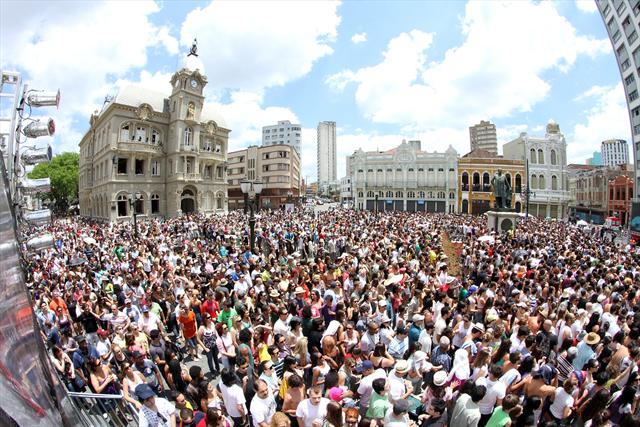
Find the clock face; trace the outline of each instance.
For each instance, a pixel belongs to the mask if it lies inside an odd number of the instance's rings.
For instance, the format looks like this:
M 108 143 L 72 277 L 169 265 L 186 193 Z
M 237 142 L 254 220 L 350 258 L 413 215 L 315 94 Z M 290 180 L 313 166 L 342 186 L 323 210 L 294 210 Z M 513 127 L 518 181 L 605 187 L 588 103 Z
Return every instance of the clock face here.
M 196 80 L 194 79 L 192 79 L 190 83 L 192 87 L 192 88 L 196 88 L 198 84 Z

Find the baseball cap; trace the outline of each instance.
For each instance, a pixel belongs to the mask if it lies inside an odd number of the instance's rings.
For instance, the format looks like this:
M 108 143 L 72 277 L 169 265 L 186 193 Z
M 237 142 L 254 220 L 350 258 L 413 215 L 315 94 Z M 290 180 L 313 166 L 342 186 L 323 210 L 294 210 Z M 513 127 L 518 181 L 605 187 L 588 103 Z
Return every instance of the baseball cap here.
M 101 337 L 105 337 L 109 335 L 109 332 L 101 328 L 99 328 L 96 333 Z
M 155 396 L 155 394 L 151 388 L 148 384 L 139 384 L 135 389 L 135 393 L 139 400 L 143 401 Z
M 329 399 L 337 402 L 341 402 L 344 391 L 339 387 L 332 387 L 329 391 Z
M 144 305 L 143 305 L 141 309 L 142 313 L 144 313 L 149 312 L 149 310 L 148 306 Z
M 373 369 L 373 364 L 371 361 L 367 360 L 365 360 L 359 365 L 357 371 L 360 373 L 370 369 Z

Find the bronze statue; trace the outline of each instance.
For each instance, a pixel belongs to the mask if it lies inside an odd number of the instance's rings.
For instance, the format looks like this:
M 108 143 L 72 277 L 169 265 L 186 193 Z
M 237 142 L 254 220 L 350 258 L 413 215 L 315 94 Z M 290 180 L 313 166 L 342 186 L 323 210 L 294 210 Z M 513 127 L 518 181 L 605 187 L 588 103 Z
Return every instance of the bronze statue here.
M 511 209 L 511 191 L 512 191 L 510 182 L 507 180 L 506 176 L 502 175 L 502 170 L 498 170 L 496 175 L 492 178 L 491 185 L 492 185 L 495 198 L 495 209 Z

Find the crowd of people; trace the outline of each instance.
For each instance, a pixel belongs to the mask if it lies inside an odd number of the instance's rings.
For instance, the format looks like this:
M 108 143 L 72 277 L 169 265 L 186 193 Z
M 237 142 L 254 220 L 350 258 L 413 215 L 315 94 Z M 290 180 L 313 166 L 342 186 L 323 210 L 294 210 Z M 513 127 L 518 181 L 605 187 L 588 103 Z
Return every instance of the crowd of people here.
M 613 244 L 568 223 L 531 218 L 519 222 L 515 231 L 503 234 L 490 233 L 483 217 L 449 214 L 363 212 L 339 209 L 325 212 L 274 212 L 261 214 L 256 223 L 255 253 L 251 253 L 248 221 L 242 211 L 219 216 L 185 216 L 175 219 L 138 221 L 138 239 L 129 223 L 98 223 L 81 219 L 55 222 L 46 230 L 55 236 L 55 247 L 30 254 L 28 278 L 42 335 L 51 353 L 51 361 L 70 391 L 118 395 L 136 409 L 140 426 L 288 427 L 399 426 L 441 427 L 564 426 L 639 426 L 640 250 L 632 245 Z

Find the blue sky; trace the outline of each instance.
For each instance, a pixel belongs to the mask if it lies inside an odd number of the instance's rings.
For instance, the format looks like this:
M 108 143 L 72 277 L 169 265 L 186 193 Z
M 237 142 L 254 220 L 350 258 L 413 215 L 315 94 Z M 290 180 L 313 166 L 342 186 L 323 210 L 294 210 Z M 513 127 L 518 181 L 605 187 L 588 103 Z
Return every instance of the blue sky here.
M 462 155 L 468 151 L 468 127 L 482 119 L 492 120 L 498 127 L 499 143 L 504 143 L 524 131 L 541 136 L 549 119 L 556 120 L 567 139 L 569 162 L 583 162 L 607 138 L 630 139 L 629 123 L 618 68 L 594 1 L 518 2 L 478 1 L 359 1 L 335 2 L 307 1 L 123 2 L 39 2 L 3 0 L 0 4 L 0 66 L 23 72 L 30 86 L 62 90 L 61 110 L 49 112 L 57 119 L 58 131 L 53 142 L 56 151 L 75 150 L 92 112 L 100 108 L 105 95 L 113 95 L 126 84 L 138 84 L 169 93 L 169 79 L 197 35 L 202 66 L 209 79 L 206 102 L 220 111 L 232 129 L 230 143 L 232 150 L 260 142 L 261 127 L 287 118 L 303 126 L 303 175 L 315 178 L 315 127 L 319 121 L 332 120 L 338 123 L 338 175 L 344 174 L 344 157 L 360 147 L 365 150 L 388 149 L 407 139 L 422 139 L 424 149 L 441 151 L 452 145 Z

